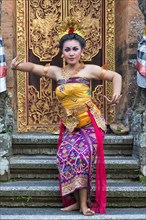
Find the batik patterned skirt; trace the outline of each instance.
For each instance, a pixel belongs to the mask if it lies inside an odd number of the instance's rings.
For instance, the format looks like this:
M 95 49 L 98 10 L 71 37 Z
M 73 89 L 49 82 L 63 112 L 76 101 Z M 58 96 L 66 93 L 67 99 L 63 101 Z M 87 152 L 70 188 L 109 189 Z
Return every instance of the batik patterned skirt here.
M 93 167 L 96 155 L 96 151 L 97 143 L 95 134 L 94 129 L 94 127 L 90 124 L 80 129 L 76 129 L 75 131 L 71 133 L 66 129 L 62 139 L 62 141 L 58 149 L 57 156 L 57 161 L 60 177 L 60 181 L 62 196 L 66 196 L 71 194 L 76 191 L 75 190 L 83 188 L 87 188 L 89 193 L 91 190 L 91 186 L 93 171 Z

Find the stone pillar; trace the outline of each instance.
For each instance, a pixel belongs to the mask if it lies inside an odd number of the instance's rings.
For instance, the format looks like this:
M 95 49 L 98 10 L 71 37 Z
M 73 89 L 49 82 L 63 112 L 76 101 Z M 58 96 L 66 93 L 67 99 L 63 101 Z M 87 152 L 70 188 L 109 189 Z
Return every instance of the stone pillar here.
M 13 23 L 14 25 L 15 7 L 15 1 L 8 0 L 4 1 L 0 0 L 0 27 L 1 33 L 3 37 L 5 45 L 5 49 L 7 65 L 7 91 L 5 92 L 0 93 L 0 181 L 8 181 L 10 178 L 10 160 L 11 152 L 12 140 L 11 135 L 13 131 L 14 123 L 14 116 L 12 106 L 12 96 L 13 94 L 10 88 L 11 88 L 13 83 L 14 83 L 12 72 L 10 69 L 10 63 L 12 59 L 13 55 L 13 48 L 15 48 L 14 40 L 13 36 L 14 36 L 15 29 Z
M 144 113 L 143 111 L 143 133 L 140 134 L 139 143 L 140 141 L 140 160 L 141 168 L 141 172 L 143 176 L 142 179 L 143 177 L 146 181 L 146 109 Z
M 129 112 L 130 117 L 129 118 L 129 124 L 131 125 L 130 130 L 131 128 L 131 133 L 132 133 L 134 137 L 134 141 L 133 156 L 139 158 L 140 162 L 141 179 L 145 179 L 146 181 L 146 110 L 140 110 L 138 109 L 134 110 L 130 109 Z
M 11 152 L 12 140 L 11 136 L 13 129 L 13 114 L 12 109 L 10 106 L 10 98 L 6 92 L 2 92 L 4 93 L 0 93 L 0 181 L 8 181 L 10 178 L 10 160 Z
M 11 137 L 10 135 L 5 133 L 6 134 L 0 134 L 0 181 L 8 181 L 10 178 L 10 163 L 11 147 Z
M 140 88 L 143 92 L 144 96 L 140 98 L 143 99 L 145 100 L 141 100 L 144 102 L 143 103 L 144 110 L 141 115 L 141 118 L 142 122 L 141 120 L 142 127 L 141 132 L 139 138 L 139 143 L 138 143 L 140 148 L 139 152 L 140 154 L 140 158 L 141 172 L 144 178 L 146 179 L 146 107 L 145 103 L 146 99 L 145 101 L 146 93 L 146 88 Z M 141 11 L 144 16 L 144 24 L 145 26 L 144 31 L 144 35 L 146 35 L 146 0 L 138 0 L 139 7 Z
M 0 133 L 6 132 L 5 131 L 5 118 L 4 120 L 5 116 L 5 105 L 6 93 L 4 92 L 2 93 L 0 93 Z

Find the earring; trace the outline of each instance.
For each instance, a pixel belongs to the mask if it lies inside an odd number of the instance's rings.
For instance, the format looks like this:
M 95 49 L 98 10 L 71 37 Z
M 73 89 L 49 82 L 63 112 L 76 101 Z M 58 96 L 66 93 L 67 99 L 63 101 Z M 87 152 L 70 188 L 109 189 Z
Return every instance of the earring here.
M 84 54 L 82 52 L 81 57 L 82 60 L 84 58 Z
M 64 58 L 64 55 L 62 53 L 61 58 Z

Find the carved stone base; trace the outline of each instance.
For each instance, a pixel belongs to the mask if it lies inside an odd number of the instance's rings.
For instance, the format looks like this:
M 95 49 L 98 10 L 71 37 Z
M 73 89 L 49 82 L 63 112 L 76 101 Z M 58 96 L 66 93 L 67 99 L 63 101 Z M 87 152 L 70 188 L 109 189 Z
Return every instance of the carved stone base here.
M 11 148 L 12 145 L 11 136 L 7 134 L 0 134 L 0 181 L 6 181 L 10 180 L 10 164 Z
M 139 157 L 140 161 L 140 166 L 142 175 L 146 178 L 146 110 L 138 109 L 134 111 L 131 110 L 131 115 L 129 121 L 130 126 L 131 124 L 131 132 L 134 136 L 134 149 L 133 153 L 135 157 L 136 156 Z
M 142 174 L 145 178 L 146 181 L 146 131 L 144 134 L 143 132 L 140 136 L 140 157 L 141 171 Z

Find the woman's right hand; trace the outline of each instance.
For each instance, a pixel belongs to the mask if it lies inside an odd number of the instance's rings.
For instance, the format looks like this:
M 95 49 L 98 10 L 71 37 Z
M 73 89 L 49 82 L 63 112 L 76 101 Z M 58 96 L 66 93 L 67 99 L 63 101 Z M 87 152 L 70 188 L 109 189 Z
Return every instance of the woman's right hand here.
M 23 60 L 17 61 L 17 60 L 19 56 L 18 54 L 12 61 L 11 64 L 11 69 L 13 70 L 17 70 L 18 65 L 23 62 Z

